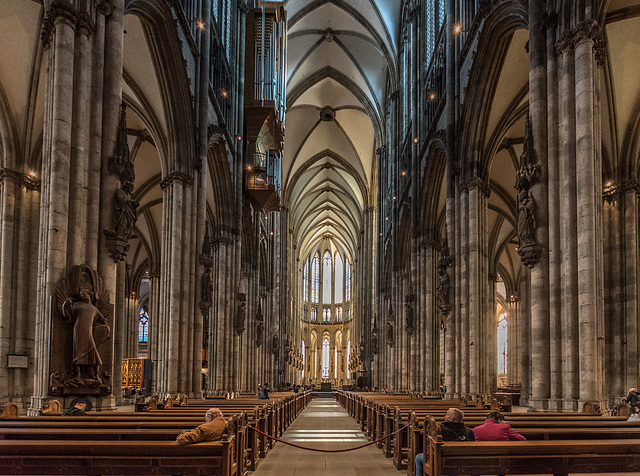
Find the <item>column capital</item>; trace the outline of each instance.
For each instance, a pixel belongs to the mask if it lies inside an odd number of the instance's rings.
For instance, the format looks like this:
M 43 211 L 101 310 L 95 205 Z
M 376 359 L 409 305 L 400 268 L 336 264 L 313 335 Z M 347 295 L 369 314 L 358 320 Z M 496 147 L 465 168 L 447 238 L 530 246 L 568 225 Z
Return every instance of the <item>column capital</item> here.
M 49 47 L 52 38 L 55 25 L 58 20 L 66 22 L 70 27 L 75 27 L 77 20 L 77 14 L 75 8 L 67 2 L 61 1 L 54 1 L 49 7 L 42 21 L 41 41 L 45 49 Z
M 174 171 L 170 173 L 165 177 L 161 180 L 160 185 L 161 189 L 163 190 L 169 187 L 175 182 L 179 182 L 185 186 L 191 186 L 193 183 L 193 179 L 189 176 L 179 171 Z
M 36 175 L 27 174 L 13 170 L 9 168 L 0 168 L 0 182 L 7 181 L 12 181 L 18 185 L 24 185 L 27 189 L 31 190 L 35 190 L 39 191 L 41 186 L 41 181 L 34 176 Z
M 459 192 L 467 192 L 473 190 L 478 190 L 486 196 L 484 197 L 490 197 L 490 190 L 488 185 L 479 177 L 471 177 L 463 181 L 462 180 L 458 186 Z

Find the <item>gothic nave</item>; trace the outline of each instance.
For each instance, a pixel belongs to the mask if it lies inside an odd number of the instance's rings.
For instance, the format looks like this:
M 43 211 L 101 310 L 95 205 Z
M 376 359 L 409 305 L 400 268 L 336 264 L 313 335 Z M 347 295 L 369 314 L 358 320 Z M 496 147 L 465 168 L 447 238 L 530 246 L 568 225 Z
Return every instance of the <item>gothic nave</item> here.
M 66 408 L 73 398 L 86 395 L 98 411 L 124 404 L 126 388 L 142 386 L 148 394 L 251 392 L 266 382 L 274 389 L 289 384 L 376 387 L 399 392 L 435 393 L 444 385 L 448 397 L 488 396 L 500 386 L 522 386 L 521 404 L 533 410 L 573 411 L 589 400 L 605 411 L 640 380 L 639 177 L 640 125 L 639 0 L 3 0 L 0 4 L 0 350 L 0 402 L 15 402 L 27 413 L 36 414 L 54 397 Z M 129 380 L 132 366 L 137 365 L 138 381 Z

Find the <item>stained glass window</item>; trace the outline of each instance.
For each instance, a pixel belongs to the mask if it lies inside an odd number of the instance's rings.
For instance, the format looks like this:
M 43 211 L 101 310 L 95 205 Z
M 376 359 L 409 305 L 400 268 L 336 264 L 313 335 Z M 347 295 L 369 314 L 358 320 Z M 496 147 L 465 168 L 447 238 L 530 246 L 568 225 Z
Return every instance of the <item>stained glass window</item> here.
M 331 273 L 332 267 L 332 262 L 331 253 L 327 250 L 324 255 L 323 258 L 323 304 L 331 304 L 331 299 L 332 295 L 331 290 L 332 277 Z
M 139 315 L 139 343 L 148 343 L 148 323 L 149 317 L 147 311 L 141 307 Z
M 308 301 L 309 297 L 309 262 L 308 258 L 305 262 L 303 274 L 303 280 L 304 298 L 303 296 L 304 301 Z
M 345 280 L 345 301 L 347 302 L 351 300 L 351 272 L 350 263 L 347 259 L 346 261 Z
M 506 374 L 508 369 L 507 370 L 508 347 L 508 329 L 507 314 L 503 313 L 499 318 L 498 327 L 497 337 L 498 345 L 498 374 Z
M 334 291 L 335 295 L 334 303 L 341 303 L 343 299 L 343 287 L 344 275 L 343 262 L 340 253 L 336 251 L 335 260 L 335 287 Z
M 309 319 L 313 322 L 316 322 L 317 320 L 317 309 L 316 307 L 312 307 L 311 310 L 311 319 Z
M 323 322 L 329 322 L 330 320 L 330 309 L 328 308 L 324 308 L 323 311 Z
M 330 345 L 329 341 L 326 337 L 323 341 L 322 367 L 322 378 L 324 379 L 329 378 L 330 364 Z
M 319 302 L 319 256 L 318 252 L 316 252 L 313 259 L 311 269 L 311 300 L 314 304 Z
M 337 312 L 337 320 L 338 322 L 342 322 L 343 318 L 343 309 L 342 307 L 338 307 Z

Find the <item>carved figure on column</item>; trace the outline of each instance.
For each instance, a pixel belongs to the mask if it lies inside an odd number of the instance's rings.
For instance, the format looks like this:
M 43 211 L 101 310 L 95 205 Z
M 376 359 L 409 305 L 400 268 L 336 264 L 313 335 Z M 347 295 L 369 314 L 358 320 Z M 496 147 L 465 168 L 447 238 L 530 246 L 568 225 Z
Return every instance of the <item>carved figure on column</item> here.
M 525 265 L 531 268 L 539 261 L 541 254 L 541 247 L 536 241 L 535 234 L 536 230 L 535 215 L 536 209 L 535 202 L 530 192 L 531 187 L 539 180 L 540 171 L 540 167 L 536 162 L 534 150 L 532 128 L 529 115 L 527 115 L 525 129 L 525 138 L 523 146 L 523 153 L 520 160 L 521 166 L 516 175 L 516 182 L 515 187 L 517 191 L 518 203 L 518 214 L 517 229 L 519 240 L 518 254 Z
M 393 329 L 393 325 L 392 323 L 394 319 L 393 312 L 392 303 L 389 297 L 389 303 L 387 319 L 386 328 L 386 340 L 388 346 L 392 346 L 394 338 Z
M 201 280 L 201 294 L 200 309 L 203 316 L 207 315 L 212 303 L 213 283 L 212 273 L 213 261 L 211 253 L 211 243 L 207 229 L 202 247 L 202 252 L 199 258 L 200 262 L 204 267 L 203 274 Z
M 246 295 L 243 293 L 238 293 L 239 304 L 236 312 L 235 321 L 235 331 L 237 335 L 240 335 L 245 329 L 246 300 Z
M 450 298 L 450 278 L 448 272 L 448 268 L 452 262 L 452 258 L 449 254 L 448 244 L 446 238 L 444 238 L 441 255 L 437 267 L 438 268 L 439 282 L 437 288 L 438 302 L 438 306 L 443 315 L 448 315 L 451 309 Z
M 405 329 L 409 335 L 413 335 L 415 331 L 414 318 L 414 311 L 412 303 L 414 299 L 414 294 L 408 294 L 405 298 Z
M 54 379 L 57 387 L 100 387 L 103 383 L 103 379 L 100 373 L 100 366 L 103 362 L 98 347 L 110 339 L 110 327 L 106 315 L 110 315 L 112 307 L 109 301 L 109 296 L 101 278 L 92 270 L 84 266 L 74 266 L 67 279 L 62 279 L 56 289 L 56 306 L 60 316 L 73 325 L 72 332 L 71 376 L 62 380 L 60 371 L 53 371 L 52 375 L 59 375 Z M 65 349 L 55 349 L 57 353 Z
M 130 159 L 130 154 L 127 139 L 126 116 L 126 106 L 123 102 L 121 108 L 120 119 L 114 153 L 108 160 L 108 170 L 113 174 L 117 174 L 122 186 L 114 192 L 114 212 L 111 230 L 103 230 L 107 239 L 107 247 L 109 254 L 116 263 L 124 260 L 130 247 L 128 241 L 134 231 L 139 203 L 133 197 L 133 192 L 135 176 L 134 166 Z
M 371 342 L 370 349 L 371 347 L 371 356 L 372 356 L 378 353 L 378 335 L 379 329 L 375 326 L 372 331 Z
M 255 344 L 256 342 L 256 347 L 261 347 L 263 340 L 263 338 L 264 326 L 262 322 L 258 322 L 257 328 L 256 331 L 256 339 Z
M 276 360 L 278 360 L 279 352 L 279 338 L 277 333 L 274 333 L 272 337 L 272 344 L 271 349 L 274 356 Z

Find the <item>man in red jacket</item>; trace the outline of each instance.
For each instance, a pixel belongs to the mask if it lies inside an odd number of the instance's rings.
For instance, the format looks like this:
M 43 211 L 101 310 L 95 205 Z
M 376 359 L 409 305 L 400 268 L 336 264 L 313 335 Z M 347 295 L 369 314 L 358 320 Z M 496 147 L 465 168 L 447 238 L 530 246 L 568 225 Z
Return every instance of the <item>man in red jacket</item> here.
M 478 426 L 473 429 L 476 441 L 489 441 L 512 440 L 526 440 L 526 438 L 512 429 L 509 424 L 504 423 L 504 416 L 499 412 L 493 410 L 487 417 L 483 425 Z

